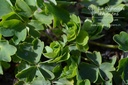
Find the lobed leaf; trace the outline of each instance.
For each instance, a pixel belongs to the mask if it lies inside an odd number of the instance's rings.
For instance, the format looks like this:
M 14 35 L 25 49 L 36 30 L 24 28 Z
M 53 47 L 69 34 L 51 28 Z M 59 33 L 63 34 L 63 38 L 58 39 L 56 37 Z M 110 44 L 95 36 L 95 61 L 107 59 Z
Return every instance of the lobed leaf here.
M 125 82 L 125 84 L 128 84 L 128 75 L 127 77 L 128 73 L 128 58 L 123 58 L 125 59 L 121 59 L 119 62 L 118 69 L 117 70 L 119 73 L 121 77 Z
M 32 44 L 30 43 L 24 43 L 19 45 L 18 48 L 17 55 L 22 59 L 27 61 L 31 63 L 38 63 L 40 60 L 44 45 L 45 44 L 38 39 L 34 39 L 36 40 L 33 40 Z
M 128 35 L 127 33 L 122 31 L 121 33 L 120 31 L 120 34 L 113 35 L 115 36 L 113 37 L 114 41 L 120 46 L 118 48 L 124 51 L 128 51 L 128 46 L 127 48 L 128 42 L 128 37 L 127 39 Z
M 0 41 L 0 61 L 10 62 L 11 60 L 11 56 L 15 54 L 17 50 L 16 47 L 15 47 L 11 45 L 10 45 L 8 41 Z
M 11 5 L 5 0 L 0 0 L 0 18 L 1 20 L 2 16 L 7 14 L 13 11 Z
M 31 82 L 34 78 L 36 73 L 37 68 L 33 66 L 31 67 L 30 67 L 27 69 L 23 70 L 16 74 L 16 77 L 20 79 L 26 79 L 27 82 Z
M 16 4 L 17 10 L 20 12 L 18 13 L 25 17 L 31 17 L 32 15 L 32 11 L 30 7 L 28 5 L 24 0 L 16 0 Z
M 99 70 L 98 69 L 95 65 L 86 63 L 81 63 L 79 66 L 79 73 L 82 79 L 82 80 L 89 79 L 90 81 L 95 83 L 97 81 L 98 77 Z
M 76 42 L 80 45 L 84 46 L 88 43 L 89 37 L 87 32 L 83 30 L 81 30 L 76 39 Z
M 95 52 L 91 53 L 86 53 L 88 59 L 92 61 L 95 65 L 100 66 L 102 62 L 102 60 L 100 52 L 93 51 Z

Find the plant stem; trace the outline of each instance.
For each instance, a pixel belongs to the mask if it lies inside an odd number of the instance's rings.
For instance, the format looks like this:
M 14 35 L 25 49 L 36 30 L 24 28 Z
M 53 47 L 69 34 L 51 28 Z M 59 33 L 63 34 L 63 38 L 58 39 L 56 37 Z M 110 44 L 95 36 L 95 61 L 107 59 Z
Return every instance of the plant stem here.
M 89 41 L 89 43 L 95 45 L 107 48 L 118 49 L 118 45 L 116 45 L 104 44 L 92 41 Z

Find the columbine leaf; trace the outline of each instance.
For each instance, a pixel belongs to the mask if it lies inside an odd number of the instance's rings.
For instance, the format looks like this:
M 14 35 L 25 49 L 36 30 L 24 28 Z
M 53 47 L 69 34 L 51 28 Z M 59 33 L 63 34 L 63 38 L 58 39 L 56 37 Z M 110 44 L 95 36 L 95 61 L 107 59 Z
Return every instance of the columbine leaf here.
M 25 0 L 25 1 L 29 6 L 31 9 L 31 10 L 35 9 L 37 4 L 36 5 L 36 0 Z
M 26 38 L 27 34 L 27 30 L 25 29 L 24 29 L 20 32 L 16 32 L 15 34 L 15 38 L 14 36 L 13 40 L 16 45 L 18 45 L 20 41 L 24 41 Z
M 32 44 L 30 43 L 24 43 L 20 45 L 19 45 L 18 49 L 17 54 L 20 58 L 32 63 L 38 63 L 40 60 L 44 45 L 45 44 L 38 39 L 34 39 L 36 40 L 33 40 Z
M 86 54 L 89 60 L 90 60 L 95 64 L 99 66 L 100 65 L 102 61 L 100 52 L 96 52 L 96 51 L 92 53 L 88 53 Z
M 77 80 L 77 85 L 91 85 L 90 81 L 87 79 L 83 80 Z
M 127 47 L 128 43 L 128 37 L 127 39 L 128 35 L 127 33 L 122 31 L 121 33 L 120 31 L 120 34 L 113 35 L 115 36 L 113 37 L 114 41 L 120 46 L 118 48 L 124 51 L 128 51 L 128 45 Z
M 114 22 L 113 21 L 113 17 L 112 14 L 106 13 L 102 16 L 104 17 L 101 19 L 101 23 L 105 26 L 109 28 L 110 28 L 110 23 Z
M 108 4 L 111 5 L 116 5 L 121 4 L 123 0 L 114 0 L 116 1 L 110 0 Z
M 81 30 L 76 39 L 76 42 L 80 45 L 84 46 L 88 43 L 89 37 L 87 32 L 83 30 Z
M 44 27 L 40 21 L 36 20 L 30 20 L 32 21 L 28 24 L 34 27 L 36 31 L 37 30 L 44 30 Z
M 79 17 L 74 14 L 73 14 L 70 16 L 71 20 L 72 21 L 80 25 L 81 21 Z
M 53 15 L 54 17 L 53 27 L 55 27 L 62 23 L 64 23 L 68 22 L 70 18 L 69 17 L 69 13 L 67 11 L 60 7 L 58 7 L 48 3 L 43 4 L 45 5 L 47 11 Z M 58 10 L 59 10 L 59 11 L 58 12 Z
M 41 77 L 38 77 L 33 80 L 35 81 L 32 81 L 31 85 L 51 85 L 51 82 L 49 80 L 45 80 L 45 79 Z
M 121 78 L 126 82 L 124 83 L 128 84 L 128 75 L 127 77 L 128 73 L 128 58 L 123 58 L 125 59 L 121 59 L 119 62 L 118 69 L 117 70 L 121 76 Z
M 53 17 L 51 14 L 47 14 L 47 15 L 44 13 L 39 13 L 37 10 L 34 14 L 34 17 L 43 24 L 51 25 L 50 24 L 52 23 Z
M 70 56 L 69 52 L 69 48 L 67 47 L 66 47 L 61 51 L 63 52 L 59 51 L 61 52 L 53 59 L 50 59 L 52 60 L 48 62 L 51 63 L 56 63 L 54 62 L 59 63 L 60 63 L 60 62 L 68 60 Z
M 61 46 L 59 42 L 55 41 L 51 43 L 49 48 L 47 45 L 45 48 L 46 49 L 46 53 L 43 53 L 45 57 L 50 58 L 54 58 L 58 56 L 59 56 L 61 50 Z
M 74 77 L 75 75 L 76 77 L 77 71 L 77 64 L 74 62 L 72 62 L 71 65 L 65 66 L 61 75 L 61 78 L 65 78 L 70 79 Z
M 69 22 L 66 27 L 67 28 L 62 30 L 67 34 L 67 40 L 68 42 L 72 41 L 76 39 L 77 35 L 79 32 L 79 27 L 76 23 L 72 22 Z
M 118 5 L 110 6 L 111 10 L 106 10 L 109 12 L 119 12 L 123 10 L 124 10 L 124 6 L 126 6 L 124 4 L 120 4 Z
M 96 4 L 97 2 L 99 6 L 100 4 L 100 6 L 105 4 L 109 2 L 109 0 L 104 0 L 106 1 L 101 0 L 103 1 L 99 0 L 96 0 Z
M 79 70 L 80 68 L 79 73 L 80 75 L 83 80 L 88 79 L 92 82 L 96 82 L 98 78 L 98 74 L 99 72 L 98 68 L 94 65 L 85 63 L 81 63 L 79 66 Z
M 74 85 L 74 81 L 72 80 L 67 80 L 66 78 L 63 78 L 59 79 L 59 80 L 54 82 L 55 85 Z
M 112 71 L 116 70 L 115 69 L 113 65 L 114 64 L 108 63 L 102 63 L 100 66 L 100 70 L 101 78 L 104 80 L 111 80 L 113 76 L 111 72 Z
M 96 24 L 96 25 L 95 27 L 90 19 L 86 19 L 84 22 L 83 27 L 82 25 L 82 29 L 86 31 L 88 33 L 89 37 L 91 40 L 96 39 L 97 39 L 103 36 L 104 35 L 100 35 L 100 33 L 101 33 L 103 29 L 103 25 L 101 24 Z
M 19 20 L 15 19 L 11 19 L 11 20 L 4 21 L 2 26 L 0 28 L 0 32 L 3 36 L 8 37 L 15 35 L 16 32 L 21 32 L 25 27 L 25 25 Z
M 86 75 L 90 78 L 88 78 L 91 82 L 92 80 L 89 79 L 91 79 L 91 75 L 97 75 L 93 73 L 95 73 L 96 70 L 98 72 L 98 76 L 100 76 L 102 80 L 110 80 L 110 82 L 113 76 L 111 72 L 112 71 L 114 71 L 115 70 L 113 62 L 109 63 L 108 62 L 100 63 L 102 62 L 101 59 L 101 54 L 99 52 L 96 52 L 92 53 L 87 53 L 87 58 L 93 62 L 95 64 L 86 64 L 86 62 L 83 66 L 85 65 L 86 66 L 81 69 L 86 69 L 84 68 L 89 69 L 88 71 L 87 69 L 87 74 Z M 95 82 L 97 81 L 97 77 L 94 78 L 96 79 Z M 90 71 L 90 70 L 92 70 L 92 72 Z M 91 72 L 89 74 L 89 71 Z M 82 73 L 81 76 L 82 78 Z M 94 80 L 92 81 L 94 82 Z
M 90 19 L 86 19 L 83 24 L 82 26 L 82 30 L 83 29 L 87 31 L 88 29 L 89 31 L 92 26 L 92 21 Z
M 24 0 L 16 0 L 16 5 L 17 9 L 22 16 L 26 17 L 30 17 L 32 15 L 32 11 L 28 5 Z
M 31 82 L 34 78 L 36 73 L 37 68 L 33 66 L 31 67 L 30 67 L 27 69 L 23 70 L 16 74 L 16 77 L 20 79 L 26 79 L 27 82 Z
M 6 41 L 0 41 L 0 61 L 4 61 L 9 62 L 11 61 L 11 55 L 14 55 L 15 54 L 17 49 L 13 46 L 8 43 L 10 42 Z
M 51 71 L 48 70 L 43 67 L 39 67 L 38 69 L 44 77 L 46 79 L 54 79 L 55 76 L 54 75 Z
M 55 4 L 56 6 L 57 4 L 56 0 L 47 0 Z
M 12 11 L 11 5 L 5 0 L 0 0 L 0 18 L 4 15 Z

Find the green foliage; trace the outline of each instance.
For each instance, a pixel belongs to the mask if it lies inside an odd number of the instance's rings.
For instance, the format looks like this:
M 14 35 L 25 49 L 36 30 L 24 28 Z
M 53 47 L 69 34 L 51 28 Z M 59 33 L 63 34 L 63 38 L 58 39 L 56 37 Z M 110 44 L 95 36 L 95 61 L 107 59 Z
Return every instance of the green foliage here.
M 117 70 L 122 79 L 124 80 L 127 85 L 128 83 L 128 77 L 127 76 L 128 72 L 127 74 L 128 70 L 127 68 L 128 60 L 127 58 L 125 58 L 119 61 L 119 65 Z
M 121 83 L 128 84 L 128 70 L 127 63 L 128 65 L 128 60 L 127 56 L 123 59 L 111 56 L 108 60 L 103 57 L 103 52 L 98 49 L 94 49 L 92 44 L 100 46 L 104 48 L 107 47 L 114 48 L 118 47 L 118 50 L 121 50 L 122 54 L 128 51 L 128 38 L 127 29 L 123 28 L 123 26 L 117 27 L 111 25 L 116 24 L 114 23 L 123 25 L 128 23 L 124 22 L 128 20 L 128 12 L 127 14 L 128 9 L 127 0 L 114 0 L 116 1 L 108 0 L 64 0 L 4 0 L 0 0 L 0 75 L 4 75 L 7 69 L 12 68 L 12 63 L 15 64 L 13 68 L 15 71 L 15 77 L 17 80 L 14 85 L 54 85 L 52 84 L 59 85 L 92 85 L 90 84 L 99 85 L 111 85 L 115 84 L 118 85 Z M 111 31 L 113 39 L 112 43 L 117 44 L 116 46 L 110 45 L 106 45 L 98 43 L 94 43 L 93 41 L 97 41 L 106 37 L 106 31 Z M 115 18 L 121 18 L 116 21 L 115 22 Z M 114 31 L 119 29 L 119 32 Z M 111 40 L 107 40 L 108 42 Z
M 117 34 L 113 37 L 116 43 L 117 42 L 119 45 L 119 49 L 123 50 L 124 51 L 128 51 L 128 49 L 126 45 L 128 44 L 128 39 L 126 38 L 128 35 L 126 32 L 122 32 L 119 34 Z
M 9 44 L 9 42 L 4 40 L 1 40 L 0 43 L 0 54 L 1 58 L 0 56 L 0 61 L 10 62 L 11 60 L 11 56 L 15 54 L 17 49 L 15 49 L 17 48 Z
M 5 0 L 3 1 L 4 0 L 0 0 L 0 7 L 1 5 L 0 10 L 0 18 L 4 15 L 12 11 L 11 5 Z
M 102 62 L 100 53 L 98 52 L 94 52 L 92 53 L 88 53 L 86 54 L 88 59 L 92 62 L 90 63 L 81 63 L 79 67 L 80 70 L 79 73 L 80 74 L 82 79 L 88 79 L 92 82 L 94 83 L 98 80 L 99 76 L 104 82 L 107 78 L 109 81 L 113 81 L 110 79 L 112 79 L 112 75 L 111 71 L 114 71 L 115 69 L 112 63 L 107 63 L 109 62 L 100 63 Z

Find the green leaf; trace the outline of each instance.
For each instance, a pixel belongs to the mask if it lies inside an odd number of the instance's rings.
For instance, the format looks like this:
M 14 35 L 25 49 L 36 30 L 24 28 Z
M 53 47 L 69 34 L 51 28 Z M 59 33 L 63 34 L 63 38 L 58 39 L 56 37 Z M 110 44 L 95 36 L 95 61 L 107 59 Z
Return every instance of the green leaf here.
M 15 85 L 25 85 L 25 82 L 23 81 L 19 81 L 14 84 Z
M 28 6 L 29 6 L 32 11 L 33 12 L 37 10 L 38 9 L 37 6 L 37 1 L 35 0 L 24 0 Z
M 69 48 L 67 47 L 66 47 L 59 53 L 61 54 L 58 54 L 53 60 L 52 58 L 50 62 L 49 60 L 49 63 L 56 63 L 54 62 L 58 63 L 68 60 L 70 56 L 69 52 Z
M 111 12 L 119 12 L 123 10 L 124 10 L 125 5 L 124 4 L 120 4 L 118 5 L 110 6 L 110 9 L 106 11 Z
M 28 25 L 27 29 L 28 29 L 30 35 L 34 37 L 35 38 L 39 38 L 40 36 L 40 32 L 33 27 L 34 26 Z
M 101 18 L 101 23 L 105 26 L 110 28 L 110 23 L 114 22 L 113 21 L 113 15 L 109 13 L 105 13 L 103 16 L 102 20 Z
M 44 13 L 39 13 L 37 10 L 34 14 L 34 17 L 43 24 L 51 25 L 50 24 L 52 23 L 53 17 L 51 14 L 47 14 L 47 15 Z
M 27 69 L 23 70 L 16 74 L 16 77 L 19 79 L 26 79 L 27 82 L 31 82 L 34 78 L 36 73 L 37 68 L 33 66 L 31 67 L 30 67 Z
M 17 45 L 18 45 L 20 41 L 24 41 L 26 38 L 27 34 L 27 30 L 25 29 L 24 29 L 20 32 L 16 32 L 15 34 L 15 38 L 14 36 L 13 40 L 16 46 Z
M 36 1 L 34 0 L 24 0 L 30 7 L 34 6 L 32 7 L 36 6 Z
M 3 36 L 8 37 L 12 36 L 17 32 L 21 32 L 25 27 L 25 26 L 20 20 L 14 19 L 10 19 L 12 20 L 8 20 L 3 22 L 3 26 L 0 27 L 0 32 Z
M 72 78 L 76 76 L 77 72 L 77 65 L 74 61 L 69 65 L 64 67 L 63 71 L 60 77 L 63 78 L 71 79 Z
M 40 60 L 44 45 L 45 44 L 38 39 L 34 39 L 36 40 L 33 40 L 32 44 L 30 43 L 24 43 L 19 45 L 18 49 L 17 54 L 20 58 L 32 63 L 38 63 Z
M 103 25 L 101 24 L 93 24 L 91 20 L 90 19 L 86 19 L 84 22 L 83 27 L 82 25 L 82 29 L 86 31 L 88 33 L 90 40 L 93 40 L 96 39 L 100 38 L 104 35 L 99 34 L 101 33 L 103 29 Z
M 68 42 L 72 41 L 76 39 L 77 35 L 79 32 L 79 27 L 76 23 L 72 22 L 68 22 L 67 26 L 66 24 L 66 29 L 63 29 L 63 33 L 64 31 L 67 35 L 67 38 Z
M 122 84 L 122 80 L 120 75 L 122 75 L 117 71 L 112 72 L 113 74 L 113 79 L 116 85 L 120 84 L 121 85 Z
M 34 20 L 30 20 L 32 21 L 28 24 L 34 27 L 36 31 L 37 30 L 44 30 L 44 27 L 40 21 Z
M 55 76 L 54 75 L 51 71 L 48 70 L 43 67 L 39 67 L 38 69 L 44 77 L 44 78 L 49 79 L 54 79 Z
M 28 5 L 24 0 L 16 0 L 16 5 L 17 9 L 19 12 L 19 14 L 25 17 L 29 17 L 32 16 L 32 11 Z
M 95 65 L 90 64 L 86 63 L 81 63 L 79 66 L 79 73 L 81 77 L 83 80 L 87 79 L 91 80 L 90 81 L 95 83 L 97 81 L 98 77 L 99 70 L 98 69 Z
M 108 4 L 111 5 L 116 5 L 121 4 L 123 0 L 114 0 L 116 1 L 110 0 Z
M 69 14 L 67 11 L 60 7 L 58 7 L 48 3 L 43 4 L 45 5 L 47 11 L 53 15 L 54 17 L 53 27 L 55 27 L 63 23 L 67 23 L 69 20 L 70 19 Z M 59 11 L 58 12 L 58 10 L 59 10 Z
M 0 61 L 0 74 L 3 75 L 3 71 L 2 66 Z
M 83 80 L 78 80 L 77 85 L 91 85 L 90 81 L 87 79 Z
M 76 44 L 77 49 L 82 52 L 86 52 L 89 48 L 89 46 L 87 45 L 83 46 L 78 44 Z M 73 48 L 74 51 L 76 48 Z
M 94 51 L 94 53 L 88 53 L 86 54 L 88 59 L 91 60 L 90 64 L 86 63 L 82 63 L 82 67 L 79 68 L 83 70 L 81 71 L 80 69 L 79 73 L 82 79 L 89 79 L 90 81 L 95 83 L 98 79 L 100 77 L 102 81 L 107 81 L 108 80 L 112 81 L 112 79 L 113 75 L 112 75 L 111 71 L 114 71 L 115 70 L 113 62 L 109 63 L 108 62 L 100 63 L 102 62 L 101 58 L 101 54 L 98 52 Z M 93 76 L 95 75 L 95 76 L 93 79 L 92 76 Z M 84 77 L 83 75 L 84 73 Z M 80 65 L 81 67 L 81 64 Z
M 45 79 L 41 77 L 38 77 L 33 80 L 35 81 L 32 81 L 31 85 L 51 85 L 50 81 L 46 80 Z
M 72 80 L 67 80 L 66 78 L 62 78 L 57 81 L 54 81 L 55 85 L 74 85 L 74 81 Z
M 103 1 L 99 0 L 96 0 L 96 3 L 99 3 L 97 4 L 101 6 L 109 2 L 109 0 L 104 0 L 106 1 L 102 0 Z
M 69 49 L 68 47 L 65 47 L 62 52 L 62 58 L 58 61 L 56 62 L 60 62 L 68 60 L 70 56 Z
M 115 36 L 113 37 L 114 41 L 120 46 L 118 48 L 124 51 L 128 51 L 128 45 L 127 47 L 128 43 L 128 38 L 125 37 L 128 37 L 128 34 L 127 33 L 122 31 L 121 33 L 120 31 L 120 34 L 113 35 Z
M 121 59 L 119 62 L 118 69 L 117 70 L 121 76 L 121 78 L 126 82 L 124 83 L 128 84 L 128 75 L 127 77 L 128 73 L 128 58 L 123 58 L 125 59 Z
M 14 12 L 11 12 L 3 16 L 2 17 L 2 21 L 0 22 L 3 22 L 7 20 L 15 19 L 20 20 L 22 18 L 19 16 Z
M 10 12 L 12 12 L 12 9 L 10 4 L 5 0 L 0 0 L 0 18 L 1 20 L 2 16 Z
M 109 78 L 110 82 L 113 76 L 111 72 L 112 71 L 116 70 L 115 69 L 113 65 L 114 64 L 108 63 L 102 63 L 100 66 L 100 70 L 101 78 L 104 80 L 108 79 L 106 80 L 108 80 Z
M 1 64 L 2 65 L 4 69 L 6 69 L 10 68 L 10 64 L 6 62 L 2 61 Z
M 80 25 L 81 21 L 78 15 L 77 17 L 75 14 L 73 14 L 70 16 L 71 20 L 72 21 Z
M 11 60 L 11 56 L 15 54 L 17 49 L 13 46 L 8 43 L 10 42 L 6 41 L 0 41 L 0 61 L 10 62 Z
M 56 6 L 57 4 L 56 0 L 47 0 L 55 4 Z
M 86 53 L 87 56 L 89 60 L 91 60 L 95 65 L 99 66 L 102 62 L 101 56 L 100 52 L 93 51 L 95 52 L 91 53 Z
M 92 21 L 90 19 L 86 19 L 83 24 L 82 27 L 82 29 L 86 30 L 90 30 L 90 29 L 92 26 Z
M 84 46 L 88 43 L 89 37 L 87 32 L 83 30 L 81 30 L 76 39 L 76 42 L 80 45 Z
M 44 56 L 48 58 L 54 58 L 58 56 L 59 56 L 61 50 L 61 46 L 59 42 L 55 41 L 54 40 L 51 44 L 50 42 L 50 47 L 46 46 L 45 49 L 46 49 L 46 53 L 43 53 Z

